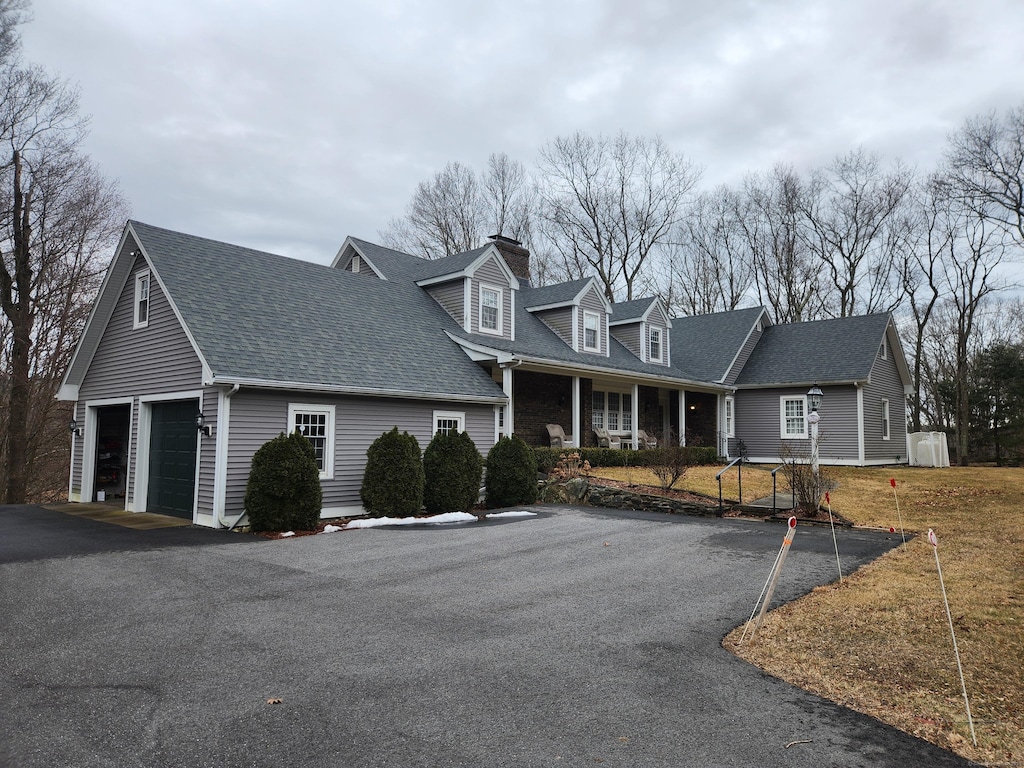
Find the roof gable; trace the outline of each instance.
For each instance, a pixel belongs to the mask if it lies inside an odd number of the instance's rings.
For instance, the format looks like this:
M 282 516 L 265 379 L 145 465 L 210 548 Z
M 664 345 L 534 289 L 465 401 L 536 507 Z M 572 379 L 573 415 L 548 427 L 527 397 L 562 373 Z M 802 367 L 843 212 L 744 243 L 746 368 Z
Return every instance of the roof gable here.
M 592 290 L 597 298 L 603 305 L 605 312 L 611 314 L 612 306 L 605 296 L 594 277 L 590 277 L 541 287 L 531 288 L 523 291 L 522 300 L 524 307 L 530 312 L 534 312 L 565 307 L 579 306 L 584 296 Z
M 766 311 L 762 306 L 703 315 L 672 318 L 672 331 L 670 342 L 672 366 L 694 378 L 717 382 L 724 382 L 737 358 L 758 323 L 766 318 Z

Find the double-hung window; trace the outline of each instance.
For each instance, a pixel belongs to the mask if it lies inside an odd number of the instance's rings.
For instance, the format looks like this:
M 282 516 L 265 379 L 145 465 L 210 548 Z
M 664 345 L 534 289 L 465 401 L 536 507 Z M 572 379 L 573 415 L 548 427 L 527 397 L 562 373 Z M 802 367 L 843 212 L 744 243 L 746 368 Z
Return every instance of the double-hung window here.
M 464 431 L 465 416 L 465 412 L 433 411 L 434 434 L 440 433 L 445 434 L 457 434 Z
M 289 422 L 291 431 L 298 431 L 306 437 L 312 445 L 320 479 L 333 479 L 334 467 L 335 435 L 335 405 L 289 404 Z
M 889 401 L 888 399 L 881 399 L 882 440 L 890 440 L 890 424 Z
M 806 415 L 806 395 L 798 396 L 781 396 L 781 437 L 785 439 L 804 439 L 808 438 Z
M 662 362 L 662 329 L 652 327 L 649 331 L 649 360 L 652 362 Z
M 601 345 L 600 332 L 600 315 L 597 313 L 584 311 L 584 350 L 589 351 L 600 352 Z
M 149 270 L 137 272 L 135 282 L 134 319 L 133 328 L 142 328 L 148 326 L 150 311 L 150 301 L 151 275 Z
M 481 332 L 501 335 L 502 331 L 502 289 L 492 286 L 480 285 L 480 302 L 479 327 Z
M 611 432 L 631 432 L 633 427 L 632 404 L 632 395 L 627 393 L 599 391 L 595 390 L 592 397 L 592 427 L 596 429 L 606 428 Z

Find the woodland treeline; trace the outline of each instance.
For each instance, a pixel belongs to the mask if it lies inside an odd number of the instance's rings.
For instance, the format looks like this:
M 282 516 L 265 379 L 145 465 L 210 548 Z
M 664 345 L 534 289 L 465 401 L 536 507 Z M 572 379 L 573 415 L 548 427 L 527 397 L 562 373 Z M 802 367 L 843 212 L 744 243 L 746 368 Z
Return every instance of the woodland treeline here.
M 912 370 L 915 394 L 908 399 L 909 429 L 948 431 L 956 459 L 1020 462 L 1024 438 L 1024 309 L 1018 291 L 1024 250 L 1024 107 L 973 117 L 948 138 L 939 167 L 914 170 L 857 147 L 822 167 L 802 171 L 786 164 L 750 174 L 739 184 L 702 190 L 698 166 L 657 137 L 573 135 L 556 138 L 540 150 L 537 163 L 529 168 L 503 154 L 492 154 L 485 169 L 474 169 L 455 161 L 417 186 L 405 213 L 379 234 L 389 246 L 432 259 L 478 247 L 496 232 L 522 241 L 533 253 L 534 283 L 541 284 L 595 275 L 612 302 L 658 294 L 676 315 L 695 315 L 763 304 L 779 324 L 880 312 L 894 313 Z

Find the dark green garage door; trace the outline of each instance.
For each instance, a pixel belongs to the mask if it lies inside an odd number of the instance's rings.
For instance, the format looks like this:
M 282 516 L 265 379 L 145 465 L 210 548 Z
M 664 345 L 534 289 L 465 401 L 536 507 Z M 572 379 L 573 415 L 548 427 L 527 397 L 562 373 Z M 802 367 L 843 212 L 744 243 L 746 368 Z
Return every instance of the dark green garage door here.
M 156 513 L 172 515 L 191 519 L 193 515 L 197 443 L 197 429 L 194 421 L 199 408 L 197 399 L 153 404 L 152 409 L 148 499 L 147 510 Z

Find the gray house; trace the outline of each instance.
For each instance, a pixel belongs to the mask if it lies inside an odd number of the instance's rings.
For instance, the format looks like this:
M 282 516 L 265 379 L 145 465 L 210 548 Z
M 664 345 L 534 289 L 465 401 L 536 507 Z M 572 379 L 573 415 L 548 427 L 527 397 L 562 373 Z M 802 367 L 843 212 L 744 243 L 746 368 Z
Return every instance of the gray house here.
M 171 513 L 211 527 L 230 525 L 244 514 L 243 497 L 252 454 L 281 431 L 301 430 L 314 444 L 322 481 L 325 517 L 361 513 L 359 494 L 366 449 L 377 436 L 395 426 L 414 434 L 424 446 L 438 430 L 466 430 L 483 452 L 512 431 L 534 445 L 548 444 L 546 424 L 559 424 L 580 446 L 596 445 L 595 427 L 636 445 L 638 428 L 659 437 L 715 445 L 724 456 L 744 451 L 752 460 L 777 461 L 783 442 L 807 443 L 805 390 L 815 382 L 823 388 L 822 460 L 860 465 L 906 461 L 904 398 L 910 375 L 888 314 L 775 327 L 762 307 L 691 318 L 672 318 L 657 298 L 610 304 L 593 278 L 537 288 L 529 284 L 529 252 L 500 236 L 482 248 L 432 262 L 356 239 L 346 239 L 330 267 L 304 262 L 133 222 L 128 222 L 58 396 L 76 404 L 69 493 L 71 501 L 122 500 L 126 510 Z

